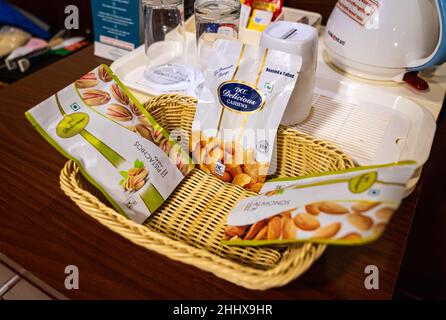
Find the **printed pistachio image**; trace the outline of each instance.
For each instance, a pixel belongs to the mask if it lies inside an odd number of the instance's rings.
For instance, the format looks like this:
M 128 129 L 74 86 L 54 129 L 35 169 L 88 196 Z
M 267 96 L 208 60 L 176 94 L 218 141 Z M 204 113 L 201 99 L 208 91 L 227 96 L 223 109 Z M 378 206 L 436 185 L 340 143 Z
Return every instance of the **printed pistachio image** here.
M 162 133 L 162 128 L 158 126 L 154 127 L 146 117 L 143 115 L 138 117 L 139 123 L 134 126 L 133 130 L 142 137 L 150 141 L 155 144 L 168 156 L 171 161 L 182 173 L 185 177 L 194 167 L 194 165 L 190 163 L 185 157 L 185 155 L 182 151 L 181 147 L 177 144 L 175 148 L 172 148 L 172 144 L 166 139 Z
M 126 93 L 120 88 L 118 84 L 115 83 L 111 85 L 110 90 L 111 93 L 114 98 L 120 103 L 124 105 L 128 105 L 130 100 Z
M 169 158 L 172 163 L 179 169 L 184 176 L 185 176 L 193 169 L 194 165 L 186 160 L 181 148 L 179 145 L 175 145 L 172 149 L 169 145 L 170 152 L 169 150 L 168 154 Z M 167 140 L 165 144 L 169 144 Z
M 141 116 L 142 114 L 141 110 L 139 109 L 135 103 L 131 102 L 130 103 L 130 109 L 135 116 Z
M 360 201 L 323 201 L 306 204 L 302 209 L 296 208 L 291 209 L 262 220 L 258 221 L 251 225 L 241 226 L 234 226 L 228 225 L 225 230 L 224 236 L 224 240 L 287 240 L 306 239 L 327 240 L 332 239 L 348 241 L 360 241 L 365 238 L 381 235 L 395 210 L 380 202 Z M 278 189 L 269 192 L 264 195 L 271 196 L 282 194 L 284 190 Z
M 104 82 L 110 82 L 112 80 L 112 76 L 108 73 L 104 65 L 101 65 L 98 69 L 98 75 L 100 80 Z
M 107 116 L 112 119 L 118 121 L 123 122 L 132 120 L 133 117 L 130 111 L 125 107 L 121 105 L 117 104 L 111 104 L 107 109 Z
M 90 105 L 91 106 L 97 106 L 105 104 L 109 102 L 111 98 L 109 93 L 106 92 L 102 90 L 92 89 L 87 89 L 89 90 L 85 90 L 82 94 L 82 97 L 86 104 Z
M 86 74 L 79 79 L 75 81 L 76 86 L 79 88 L 91 88 L 96 86 L 97 84 L 98 86 L 98 80 L 95 74 L 96 73 L 90 72 Z
M 139 123 L 135 125 L 135 130 L 139 135 L 148 140 L 154 143 L 163 149 L 164 152 L 168 155 L 170 150 L 170 146 L 167 139 L 163 136 L 162 131 L 160 127 L 155 128 L 145 116 L 139 116 L 138 119 Z
M 120 173 L 123 178 L 119 183 L 125 191 L 132 192 L 140 190 L 145 184 L 147 182 L 149 173 L 145 166 L 143 162 L 137 159 L 134 163 L 134 167 L 129 169 L 128 171 L 120 171 Z

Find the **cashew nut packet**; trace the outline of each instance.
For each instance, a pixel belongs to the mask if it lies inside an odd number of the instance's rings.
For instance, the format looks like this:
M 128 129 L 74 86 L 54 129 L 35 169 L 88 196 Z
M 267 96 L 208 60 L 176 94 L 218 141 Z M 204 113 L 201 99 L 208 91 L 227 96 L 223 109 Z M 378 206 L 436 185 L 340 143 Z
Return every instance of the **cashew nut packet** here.
M 192 134 L 189 146 L 195 163 L 204 171 L 212 174 L 226 182 L 233 183 L 256 192 L 260 192 L 267 174 L 274 170 L 269 169 L 272 158 L 277 130 L 301 69 L 302 57 L 279 51 L 243 44 L 237 41 L 220 39 L 215 42 L 212 57 L 205 75 L 205 83 L 199 98 L 192 129 Z
M 107 66 L 102 65 L 25 113 L 26 117 L 44 138 L 66 157 L 76 162 L 84 176 L 101 191 L 117 211 L 138 223 L 143 223 L 169 196 L 186 175 L 193 169 L 193 162 L 178 144 L 169 139 L 169 135 L 150 115 L 111 71 Z
M 383 233 L 393 214 L 403 199 L 407 184 L 417 168 L 414 161 L 405 161 L 394 164 L 355 168 L 347 170 L 298 178 L 281 178 L 269 180 L 264 186 L 261 195 L 246 198 L 238 202 L 228 217 L 223 242 L 229 245 L 248 245 L 252 246 L 278 244 L 297 242 L 311 242 L 344 245 L 354 245 L 365 244 L 375 240 Z

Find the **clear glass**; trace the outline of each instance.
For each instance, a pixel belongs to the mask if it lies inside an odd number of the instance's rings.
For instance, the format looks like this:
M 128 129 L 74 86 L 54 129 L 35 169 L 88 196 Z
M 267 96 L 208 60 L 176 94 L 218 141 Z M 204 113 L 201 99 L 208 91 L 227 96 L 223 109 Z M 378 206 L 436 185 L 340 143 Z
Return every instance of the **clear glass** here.
M 195 0 L 195 13 L 196 33 L 197 55 L 197 69 L 203 73 L 203 75 L 207 67 L 207 63 L 211 58 L 212 47 L 215 40 L 220 39 L 238 39 L 240 12 L 241 7 L 240 0 Z
M 148 67 L 144 74 L 144 78 L 150 84 L 154 86 L 171 86 L 173 90 L 177 84 L 190 82 L 194 74 L 187 65 L 188 64 L 186 50 L 186 46 L 184 24 L 184 4 L 183 0 L 143 0 L 144 23 L 145 33 L 145 49 L 148 65 Z M 165 90 L 165 88 L 160 87 L 159 90 Z

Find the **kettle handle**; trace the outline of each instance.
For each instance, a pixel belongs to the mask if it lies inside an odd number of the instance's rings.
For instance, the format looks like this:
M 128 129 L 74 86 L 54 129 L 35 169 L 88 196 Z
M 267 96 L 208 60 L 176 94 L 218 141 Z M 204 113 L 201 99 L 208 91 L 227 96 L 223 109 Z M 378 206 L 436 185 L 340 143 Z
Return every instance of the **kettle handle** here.
M 411 62 L 408 67 L 409 71 L 418 71 L 438 65 L 443 64 L 446 60 L 446 30 L 443 29 L 446 28 L 446 0 L 435 0 L 439 17 L 440 30 L 439 35 L 439 39 L 436 47 L 433 53 L 429 57 Z

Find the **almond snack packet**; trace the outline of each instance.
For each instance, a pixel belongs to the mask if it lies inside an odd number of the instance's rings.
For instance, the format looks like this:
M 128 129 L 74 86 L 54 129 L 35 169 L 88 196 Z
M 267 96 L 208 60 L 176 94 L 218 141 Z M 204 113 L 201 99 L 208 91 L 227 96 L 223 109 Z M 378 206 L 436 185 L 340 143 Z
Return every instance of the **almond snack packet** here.
M 279 51 L 247 45 L 232 40 L 216 40 L 213 50 L 213 59 L 209 63 L 205 76 L 205 83 L 199 98 L 194 119 L 189 147 L 195 162 L 203 171 L 213 174 L 223 181 L 236 184 L 259 193 L 264 182 L 271 162 L 277 130 L 291 94 L 294 88 L 302 63 L 301 57 Z
M 230 245 L 261 245 L 284 244 L 295 242 L 312 242 L 345 245 L 357 245 L 369 243 L 380 237 L 403 199 L 407 184 L 415 171 L 417 164 L 413 161 L 405 161 L 393 164 L 354 168 L 342 171 L 296 178 L 279 178 L 270 180 L 265 184 L 261 195 L 245 198 L 238 202 L 229 215 L 223 242 Z
M 189 157 L 180 146 L 170 139 L 168 134 L 150 115 L 111 71 L 106 65 L 102 65 L 25 113 L 26 117 L 43 137 L 61 153 L 78 164 L 85 178 L 101 191 L 117 211 L 138 223 L 143 223 L 169 196 L 186 175 L 192 170 L 193 165 Z

